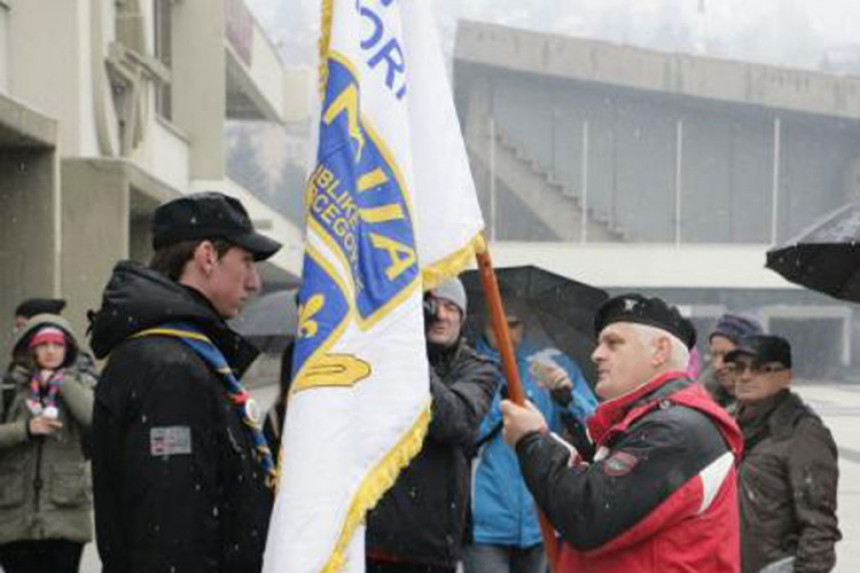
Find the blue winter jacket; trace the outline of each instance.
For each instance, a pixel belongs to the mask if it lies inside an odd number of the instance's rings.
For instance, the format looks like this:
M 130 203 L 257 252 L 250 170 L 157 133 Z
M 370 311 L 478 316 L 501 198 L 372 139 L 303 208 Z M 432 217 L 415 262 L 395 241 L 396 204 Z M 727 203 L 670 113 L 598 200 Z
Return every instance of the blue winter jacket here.
M 475 543 L 523 547 L 529 547 L 542 542 L 534 501 L 524 482 L 514 450 L 504 443 L 499 430 L 495 435 L 483 444 L 478 453 L 473 472 L 473 534 Z M 543 414 L 552 431 L 559 431 L 561 407 L 552 400 L 549 392 L 539 386 L 529 371 L 529 358 L 536 355 L 547 356 L 567 370 L 573 384 L 573 399 L 568 408 L 582 423 L 592 413 L 598 403 L 577 365 L 557 349 L 538 349 L 525 342 L 516 351 L 518 368 L 526 396 Z M 492 433 L 501 421 L 501 388 L 494 397 L 490 410 L 481 425 L 481 439 Z M 498 352 L 481 339 L 476 345 L 477 352 L 498 361 Z

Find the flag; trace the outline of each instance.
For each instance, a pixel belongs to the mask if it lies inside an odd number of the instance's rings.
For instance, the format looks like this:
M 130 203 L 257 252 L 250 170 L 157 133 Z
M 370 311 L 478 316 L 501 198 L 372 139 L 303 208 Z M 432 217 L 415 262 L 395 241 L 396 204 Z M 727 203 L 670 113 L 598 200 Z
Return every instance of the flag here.
M 423 327 L 422 291 L 461 271 L 480 246 L 483 225 L 428 0 L 323 0 L 320 79 L 321 105 L 317 162 L 306 185 L 306 243 L 292 384 L 283 435 L 278 493 L 268 535 L 264 568 L 265 573 L 309 573 L 364 570 L 363 523 L 365 514 L 394 482 L 399 472 L 420 449 L 430 418 L 429 373 Z

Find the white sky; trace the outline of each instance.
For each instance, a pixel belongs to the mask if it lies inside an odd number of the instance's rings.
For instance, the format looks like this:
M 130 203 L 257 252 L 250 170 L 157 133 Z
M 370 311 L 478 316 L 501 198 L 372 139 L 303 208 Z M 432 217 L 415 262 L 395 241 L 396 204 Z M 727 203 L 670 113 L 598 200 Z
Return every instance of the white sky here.
M 452 50 L 454 29 L 458 18 L 491 22 L 540 31 L 579 36 L 669 51 L 696 52 L 733 59 L 796 67 L 817 68 L 826 52 L 852 45 L 860 46 L 860 1 L 856 0 L 433 0 L 448 53 Z M 320 5 L 320 0 L 246 0 L 276 42 L 282 43 L 287 61 L 305 61 L 302 50 L 313 49 L 316 34 L 312 24 Z M 704 17 L 699 7 L 704 6 Z M 379 0 L 361 0 L 368 3 Z

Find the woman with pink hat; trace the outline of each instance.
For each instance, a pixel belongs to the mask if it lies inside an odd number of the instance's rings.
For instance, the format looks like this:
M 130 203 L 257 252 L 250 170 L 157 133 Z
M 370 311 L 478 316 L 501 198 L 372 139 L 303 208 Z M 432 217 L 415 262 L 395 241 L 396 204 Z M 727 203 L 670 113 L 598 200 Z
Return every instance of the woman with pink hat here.
M 79 347 L 68 322 L 58 315 L 40 314 L 29 319 L 19 331 L 15 341 L 11 374 L 16 392 L 0 423 L 0 564 L 6 573 L 53 572 L 77 572 L 84 544 L 92 540 L 90 468 L 83 450 L 86 432 L 92 418 L 94 379 L 74 366 Z

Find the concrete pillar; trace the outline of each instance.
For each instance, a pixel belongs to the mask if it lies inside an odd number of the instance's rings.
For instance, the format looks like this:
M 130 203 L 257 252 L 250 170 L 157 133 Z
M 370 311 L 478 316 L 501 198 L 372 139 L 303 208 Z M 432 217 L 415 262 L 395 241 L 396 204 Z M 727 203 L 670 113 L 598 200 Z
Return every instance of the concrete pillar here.
M 11 148 L 0 153 L 0 270 L 0 362 L 6 363 L 11 350 L 13 316 L 14 308 L 23 299 L 36 296 L 53 297 L 60 295 L 59 246 L 60 220 L 56 152 L 52 149 Z
M 59 136 L 62 155 L 95 155 L 97 151 L 93 122 L 91 42 L 90 33 L 90 0 L 27 0 L 22 2 L 13 2 L 9 18 L 9 46 L 8 79 L 9 91 L 15 98 L 59 121 L 62 126 Z
M 191 140 L 190 157 L 190 175 L 192 179 L 221 179 L 224 174 L 224 138 L 223 131 L 226 103 L 225 22 L 222 0 L 184 0 L 173 5 L 172 43 L 172 85 L 173 121 Z
M 69 303 L 64 314 L 71 322 L 82 341 L 87 326 L 86 311 L 100 307 L 101 295 L 115 262 L 129 257 L 129 182 L 122 161 L 110 162 L 75 158 L 64 160 L 62 164 L 63 218 L 63 247 L 62 268 L 63 294 Z

